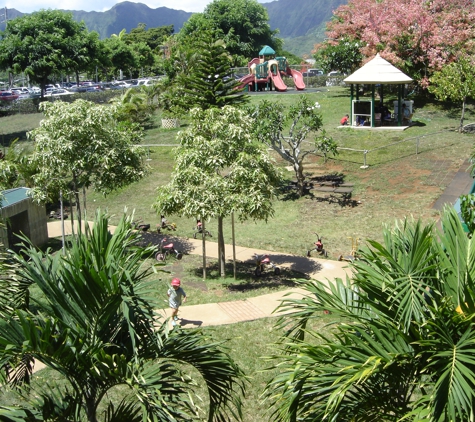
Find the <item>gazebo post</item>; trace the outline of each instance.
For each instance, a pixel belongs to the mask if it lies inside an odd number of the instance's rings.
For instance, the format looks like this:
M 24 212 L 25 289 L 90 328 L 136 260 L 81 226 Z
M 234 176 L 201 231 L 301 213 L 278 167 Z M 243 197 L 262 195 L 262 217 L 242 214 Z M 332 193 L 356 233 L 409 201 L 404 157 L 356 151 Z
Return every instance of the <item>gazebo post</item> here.
M 374 127 L 374 119 L 375 109 L 374 105 L 375 95 L 375 86 L 373 83 L 372 88 L 371 105 L 371 127 Z
M 398 86 L 398 126 L 401 126 L 402 124 L 402 86 L 404 85 L 400 84 Z
M 354 122 L 353 115 L 353 108 L 354 90 L 354 86 L 352 83 L 350 86 L 350 126 L 353 126 L 353 120 Z

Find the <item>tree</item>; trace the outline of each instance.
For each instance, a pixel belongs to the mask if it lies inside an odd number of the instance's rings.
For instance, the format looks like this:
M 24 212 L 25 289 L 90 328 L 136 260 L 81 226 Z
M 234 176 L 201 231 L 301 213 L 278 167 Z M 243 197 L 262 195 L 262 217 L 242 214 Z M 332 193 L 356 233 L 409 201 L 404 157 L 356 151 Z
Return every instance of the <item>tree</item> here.
M 283 358 L 286 363 L 278 363 L 282 372 L 267 385 L 266 397 L 277 405 L 275 419 L 281 421 L 345 420 L 350 421 L 384 421 L 413 420 L 430 422 L 473 420 L 475 389 L 475 363 L 473 359 L 475 299 L 474 293 L 475 271 L 475 240 L 466 236 L 459 217 L 451 207 L 446 209 L 441 221 L 443 230 L 437 234 L 434 226 L 406 220 L 392 228 L 384 229 L 384 243 L 368 241 L 368 246 L 360 250 L 359 258 L 352 263 L 354 279 L 327 284 L 319 281 L 301 283 L 308 293 L 303 299 L 287 300 L 282 309 L 292 313 L 280 320 L 280 326 L 286 327 Z M 325 310 L 341 321 L 332 327 L 327 335 L 316 332 L 308 324 Z
M 312 104 L 306 95 L 301 95 L 298 103 L 285 110 L 283 103 L 273 103 L 267 100 L 263 100 L 257 105 L 250 108 L 250 113 L 254 119 L 254 134 L 260 141 L 274 150 L 286 161 L 292 165 L 297 179 L 298 192 L 300 196 L 304 194 L 305 179 L 303 162 L 307 155 L 312 154 L 323 153 L 325 157 L 329 154 L 337 154 L 336 143 L 322 131 L 318 136 L 317 132 L 322 129 L 322 118 L 318 110 L 320 106 L 318 103 Z M 315 133 L 314 143 L 307 142 L 307 137 L 311 132 Z M 288 127 L 288 136 L 284 133 Z
M 79 85 L 79 79 L 80 73 L 86 71 L 91 72 L 95 70 L 95 66 L 100 65 L 103 54 L 103 47 L 97 32 L 89 32 L 86 30 L 83 31 L 74 38 L 69 39 L 71 54 L 68 65 L 68 71 L 74 71 L 76 78 L 76 84 Z
M 193 36 L 197 37 L 203 30 L 212 29 L 216 32 L 216 38 L 224 40 L 227 49 L 234 59 L 233 65 L 246 64 L 252 58 L 257 56 L 259 51 L 267 44 L 277 51 L 282 45 L 282 41 L 276 37 L 278 31 L 272 31 L 268 23 L 269 19 L 266 9 L 255 0 L 214 0 L 206 6 L 203 14 L 193 14 L 180 31 L 180 35 Z
M 128 44 L 132 44 L 146 43 L 151 50 L 158 53 L 158 48 L 163 45 L 166 39 L 171 36 L 174 32 L 174 26 L 172 25 L 158 27 L 146 29 L 146 24 L 140 23 L 137 27 L 131 30 L 128 34 L 124 34 L 123 39 Z
M 158 196 L 153 206 L 158 212 L 166 215 L 175 214 L 204 219 L 218 218 L 218 247 L 220 274 L 225 276 L 225 257 L 223 227 L 223 219 L 235 211 L 241 221 L 251 218 L 255 220 L 261 219 L 265 220 L 273 214 L 272 201 L 274 187 L 279 180 L 278 174 L 269 158 L 260 145 L 253 140 L 251 123 L 252 119 L 243 111 L 230 106 L 226 106 L 221 109 L 212 108 L 207 110 L 193 109 L 191 113 L 191 122 L 189 127 L 177 135 L 180 145 L 176 150 L 176 162 L 169 184 L 158 188 Z
M 81 222 L 80 199 L 80 191 L 90 187 L 106 195 L 112 191 L 142 178 L 145 174 L 144 151 L 137 145 L 142 137 L 142 133 L 137 126 L 118 121 L 118 110 L 116 106 L 105 106 L 82 100 L 77 100 L 71 104 L 59 101 L 51 103 L 42 103 L 40 107 L 46 117 L 38 128 L 28 133 L 28 137 L 35 140 L 35 150 L 33 154 L 33 161 L 38 167 L 39 171 L 35 176 L 35 187 L 32 195 L 39 201 L 47 201 L 52 193 L 57 194 L 61 189 L 64 195 L 70 193 L 75 197 L 79 223 Z
M 204 110 L 210 108 L 216 107 L 220 108 L 226 105 L 230 105 L 237 106 L 246 102 L 250 98 L 246 95 L 239 95 L 238 90 L 239 82 L 232 77 L 231 60 L 222 40 L 213 40 L 211 34 L 207 32 L 207 35 L 203 35 L 199 40 L 195 40 L 195 51 L 194 55 L 197 59 L 192 63 L 188 72 L 181 75 L 178 83 L 183 85 L 186 96 L 186 100 L 190 108 L 197 106 Z
M 131 75 L 134 71 L 140 67 L 139 58 L 135 51 L 133 46 L 126 43 L 123 39 L 122 32 L 117 36 L 112 36 L 103 41 L 110 68 L 109 73 L 116 77 L 120 71 L 124 71 Z
M 152 114 L 156 107 L 154 105 L 153 101 L 147 96 L 147 92 L 151 92 L 151 90 L 141 90 L 139 91 L 135 88 L 128 88 L 125 93 L 118 97 L 115 97 L 109 101 L 117 106 L 117 117 L 119 121 L 124 121 L 133 124 L 138 124 L 142 126 L 146 126 L 150 122 Z
M 10 145 L 5 155 L 2 152 L 2 157 L 0 160 L 0 178 L 3 189 L 9 189 L 22 186 L 29 187 L 33 187 L 34 183 L 33 179 L 38 170 L 32 161 L 30 155 L 31 151 L 24 145 L 19 146 L 17 138 Z
M 46 84 L 51 76 L 72 71 L 86 70 L 94 56 L 97 35 L 88 32 L 83 22 L 79 23 L 74 20 L 71 13 L 67 13 L 57 10 L 41 10 L 41 11 L 19 17 L 8 22 L 5 30 L 2 34 L 2 40 L 0 44 L 0 68 L 8 69 L 15 73 L 23 72 L 30 77 L 30 81 L 40 84 L 43 93 Z
M 345 74 L 351 74 L 360 66 L 363 56 L 360 50 L 363 45 L 360 41 L 356 41 L 352 40 L 347 37 L 345 37 L 337 42 L 339 44 L 329 43 L 329 42 L 316 46 L 316 52 L 314 56 L 317 65 L 327 73 L 334 70 L 338 70 Z
M 455 61 L 445 66 L 439 71 L 435 72 L 430 79 L 429 91 L 435 94 L 437 98 L 444 101 L 449 100 L 461 102 L 462 108 L 459 130 L 462 131 L 467 99 L 475 99 L 475 71 L 473 70 L 474 62 L 468 57 L 464 56 L 459 58 Z
M 24 250 L 28 255 L 11 255 L 12 260 L 17 264 L 16 277 L 36 286 L 44 297 L 35 304 L 38 310 L 16 309 L 12 312 L 0 307 L 0 376 L 3 392 L 7 384 L 22 393 L 21 409 L 31 417 L 18 418 L 25 421 L 62 420 L 95 422 L 99 419 L 98 406 L 106 408 L 103 420 L 154 421 L 174 421 L 195 419 L 199 411 L 193 400 L 193 384 L 187 371 L 192 366 L 206 384 L 209 401 L 209 421 L 229 420 L 230 414 L 239 417 L 240 400 L 238 394 L 243 387 L 242 371 L 223 350 L 199 329 L 182 331 L 179 327 L 169 332 L 167 321 L 161 321 L 155 310 L 161 305 L 149 301 L 149 292 L 156 280 L 149 279 L 152 272 L 150 265 L 145 259 L 153 256 L 154 247 L 143 248 L 136 245 L 141 236 L 132 230 L 130 218 L 123 217 L 113 235 L 108 230 L 108 218 L 99 213 L 89 234 L 84 233 L 73 239 L 66 256 L 38 251 L 31 245 Z M 38 360 L 64 377 L 66 385 L 63 389 L 51 381 L 39 391 L 28 391 L 22 388 L 30 377 L 33 358 Z M 119 385 L 128 390 L 122 401 L 114 403 L 107 392 Z M 1 410 L 3 417 L 18 413 L 18 408 Z
M 452 62 L 462 50 L 473 55 L 473 50 L 475 6 L 471 0 L 436 0 L 429 2 L 422 2 L 418 0 L 386 0 L 378 1 L 352 0 L 346 5 L 340 6 L 334 13 L 334 17 L 327 27 L 327 36 L 332 44 L 337 44 L 339 40 L 347 38 L 361 42 L 361 53 L 366 57 L 371 58 L 378 52 L 383 57 L 425 86 L 433 71 L 440 70 L 443 65 Z

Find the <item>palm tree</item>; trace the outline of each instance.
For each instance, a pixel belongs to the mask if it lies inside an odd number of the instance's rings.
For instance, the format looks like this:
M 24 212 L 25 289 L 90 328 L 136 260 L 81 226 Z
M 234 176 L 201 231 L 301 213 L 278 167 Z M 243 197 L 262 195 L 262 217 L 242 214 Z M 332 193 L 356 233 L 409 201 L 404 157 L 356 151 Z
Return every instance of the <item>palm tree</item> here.
M 22 386 L 31 376 L 33 359 L 38 360 L 63 376 L 67 384 L 65 388 L 48 387 L 29 395 L 30 401 L 21 408 L 28 417 L 23 420 L 79 420 L 98 421 L 98 406 L 106 406 L 105 420 L 137 421 L 141 420 L 168 421 L 189 420 L 196 416 L 191 379 L 183 374 L 184 366 L 190 365 L 198 370 L 206 385 L 209 398 L 209 421 L 223 421 L 231 414 L 240 418 L 240 394 L 243 389 L 242 372 L 217 343 L 210 342 L 200 330 L 183 330 L 176 328 L 170 332 L 166 323 L 153 311 L 156 305 L 147 299 L 153 286 L 149 278 L 152 273 L 150 262 L 143 259 L 151 256 L 154 247 L 137 247 L 138 234 L 132 231 L 130 218 L 123 217 L 113 235 L 108 230 L 108 217 L 98 212 L 93 228 L 72 239 L 72 245 L 65 255 L 45 253 L 35 250 L 31 245 L 23 253 L 11 256 L 16 264 L 15 277 L 36 285 L 45 297 L 36 303 L 37 313 L 26 309 L 0 309 L 0 383 L 16 387 Z M 128 386 L 129 394 L 119 403 L 113 403 L 108 396 L 109 390 L 117 386 Z M 22 420 L 17 408 L 0 408 L 0 414 L 12 412 L 12 416 Z
M 475 241 L 467 236 L 455 211 L 447 208 L 442 219 L 442 230 L 438 233 L 433 225 L 406 221 L 392 229 L 384 229 L 384 243 L 371 241 L 352 265 L 355 274 L 352 280 L 338 280 L 329 288 L 322 282 L 301 283 L 308 293 L 302 300 L 286 300 L 282 308 L 293 313 L 280 319 L 281 326 L 287 328 L 280 356 L 285 361 L 279 366 L 283 371 L 266 386 L 265 397 L 274 404 L 273 419 L 281 421 L 387 421 L 412 420 L 432 422 L 441 421 L 475 421 L 475 360 L 473 356 L 475 337 L 472 320 L 475 313 Z M 331 325 L 326 335 L 310 329 L 311 322 L 325 311 L 330 311 L 338 323 Z
M 121 121 L 127 121 L 131 123 L 136 123 L 142 126 L 146 126 L 150 121 L 155 108 L 148 100 L 147 94 L 134 88 L 128 88 L 120 97 L 116 97 L 110 100 L 111 103 L 118 105 L 118 119 Z

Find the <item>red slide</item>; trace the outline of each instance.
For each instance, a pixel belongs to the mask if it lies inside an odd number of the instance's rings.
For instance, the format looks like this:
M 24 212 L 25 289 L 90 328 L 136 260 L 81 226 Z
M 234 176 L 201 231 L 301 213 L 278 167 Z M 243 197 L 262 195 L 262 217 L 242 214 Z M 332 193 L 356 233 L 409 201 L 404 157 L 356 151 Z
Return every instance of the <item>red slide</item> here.
M 279 72 L 275 75 L 270 71 L 269 70 L 269 75 L 271 78 L 273 82 L 274 86 L 277 91 L 287 91 L 287 87 L 283 81 L 281 77 Z
M 305 84 L 304 82 L 302 73 L 296 70 L 292 69 L 290 69 L 290 73 L 293 79 L 295 86 L 297 90 L 304 90 L 305 88 Z
M 240 84 L 238 88 L 243 88 L 247 85 L 255 81 L 255 76 L 251 74 L 249 74 L 239 79 Z

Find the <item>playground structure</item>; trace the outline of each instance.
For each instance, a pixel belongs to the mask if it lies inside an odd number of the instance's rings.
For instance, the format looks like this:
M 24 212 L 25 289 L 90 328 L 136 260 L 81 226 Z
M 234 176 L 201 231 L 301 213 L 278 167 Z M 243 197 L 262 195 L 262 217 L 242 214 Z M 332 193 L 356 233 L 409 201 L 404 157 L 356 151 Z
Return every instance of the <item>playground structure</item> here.
M 265 46 L 259 53 L 259 58 L 252 59 L 248 64 L 249 74 L 240 79 L 241 84 L 240 88 L 246 88 L 249 92 L 253 91 L 272 90 L 273 88 L 277 91 L 284 92 L 288 89 L 282 78 L 282 75 L 292 77 L 297 90 L 305 90 L 305 85 L 302 73 L 289 67 L 286 57 L 275 57 L 275 52 L 270 46 Z

